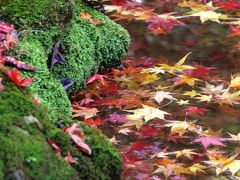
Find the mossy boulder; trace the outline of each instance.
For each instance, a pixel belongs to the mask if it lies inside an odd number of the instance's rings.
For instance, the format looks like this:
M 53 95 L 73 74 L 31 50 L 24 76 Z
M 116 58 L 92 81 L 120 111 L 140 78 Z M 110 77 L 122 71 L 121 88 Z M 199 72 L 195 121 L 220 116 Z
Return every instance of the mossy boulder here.
M 0 8 L 0 19 L 10 23 L 15 24 L 19 34 L 19 40 L 16 47 L 7 53 L 26 63 L 32 64 L 37 68 L 36 72 L 21 72 L 24 77 L 31 77 L 35 78 L 32 85 L 24 89 L 20 89 L 11 82 L 1 72 L 0 77 L 4 78 L 3 82 L 6 89 L 0 92 L 0 133 L 1 137 L 0 158 L 0 179 L 12 178 L 14 175 L 23 176 L 27 179 L 67 179 L 121 179 L 122 165 L 121 158 L 116 150 L 103 134 L 97 130 L 92 129 L 80 122 L 86 137 L 86 142 L 91 148 L 93 152 L 90 156 L 83 153 L 76 148 L 69 136 L 60 129 L 56 127 L 55 122 L 59 120 L 63 120 L 65 125 L 69 125 L 73 124 L 71 117 L 71 110 L 68 95 L 61 84 L 59 79 L 63 77 L 73 79 L 75 82 L 74 86 L 67 92 L 75 91 L 81 87 L 84 87 L 86 78 L 97 72 L 99 66 L 111 67 L 120 63 L 122 58 L 126 53 L 130 41 L 127 31 L 122 28 L 103 14 L 89 7 L 81 1 L 67 0 L 2 0 Z M 65 65 L 57 64 L 50 72 L 47 65 L 51 56 L 52 48 L 56 42 L 60 42 L 65 48 L 64 54 L 66 61 Z M 49 137 L 58 144 L 62 150 L 62 157 L 57 157 L 47 141 Z M 70 165 L 63 160 L 69 151 L 79 161 L 79 165 Z M 41 129 L 35 124 L 27 124 L 23 117 L 33 116 L 45 127 Z M 79 16 L 82 11 L 101 23 L 95 25 L 90 21 Z M 37 94 L 41 100 L 40 106 L 37 109 L 32 102 L 32 95 Z
M 18 87 L 0 72 L 0 76 L 3 77 L 4 90 L 0 92 L 0 120 L 0 144 L 0 179 L 16 179 L 17 176 L 27 179 L 62 179 L 64 176 L 64 179 L 110 179 L 114 177 L 120 179 L 122 168 L 121 160 L 118 154 L 106 137 L 96 130 L 90 128 L 80 122 L 86 137 L 86 143 L 92 148 L 92 155 L 87 155 L 76 148 L 69 135 L 65 133 L 60 129 L 56 128 L 52 121 L 55 113 L 49 109 L 42 102 L 38 108 L 33 103 L 33 97 L 29 94 L 27 90 Z M 56 156 L 47 139 L 50 138 L 62 149 L 62 156 L 60 157 Z M 74 158 L 77 158 L 79 163 L 76 165 L 70 165 L 64 161 L 64 157 L 70 152 Z M 35 117 L 44 128 L 40 128 L 36 123 L 28 124 L 25 119 L 30 116 Z M 70 125 L 74 121 L 65 119 L 65 124 Z

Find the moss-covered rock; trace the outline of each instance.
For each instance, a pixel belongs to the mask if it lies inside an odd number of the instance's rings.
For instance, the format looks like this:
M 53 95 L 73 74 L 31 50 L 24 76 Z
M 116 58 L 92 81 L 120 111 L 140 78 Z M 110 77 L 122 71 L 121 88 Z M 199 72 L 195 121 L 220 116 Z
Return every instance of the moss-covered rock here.
M 15 24 L 19 31 L 20 37 L 16 47 L 8 53 L 15 56 L 20 60 L 33 65 L 37 68 L 37 72 L 22 72 L 24 77 L 34 77 L 33 85 L 22 91 L 12 83 L 1 73 L 0 77 L 4 77 L 5 90 L 0 92 L 0 141 L 1 145 L 0 150 L 0 179 L 7 178 L 11 179 L 14 175 L 24 176 L 28 179 L 72 179 L 121 179 L 122 164 L 120 156 L 106 137 L 96 130 L 90 128 L 82 123 L 81 125 L 86 135 L 86 141 L 92 149 L 92 155 L 88 156 L 75 147 L 68 134 L 64 133 L 61 129 L 56 128 L 54 122 L 60 119 L 64 121 L 66 125 L 72 125 L 70 103 L 67 94 L 61 84 L 59 79 L 63 77 L 69 78 L 75 81 L 75 85 L 71 88 L 70 93 L 85 85 L 85 79 L 95 72 L 99 66 L 104 66 L 109 67 L 119 64 L 122 57 L 126 54 L 129 43 L 129 37 L 127 31 L 122 28 L 107 17 L 101 13 L 87 6 L 82 1 L 66 0 L 2 0 L 0 8 L 0 19 L 10 23 Z M 54 44 L 59 41 L 66 47 L 64 55 L 67 63 L 64 65 L 57 64 L 50 73 L 47 65 Z M 47 142 L 47 138 L 50 138 L 58 144 L 62 150 L 62 157 L 57 157 Z M 35 124 L 28 125 L 24 119 L 24 116 L 32 116 L 37 118 L 44 128 L 43 130 L 39 129 Z M 69 152 L 79 160 L 79 164 L 71 166 L 65 162 L 63 158 Z M 90 14 L 92 18 L 101 21 L 96 26 L 90 20 L 82 19 L 79 15 L 81 11 Z M 41 106 L 37 109 L 32 102 L 32 97 L 28 93 L 33 94 L 37 94 L 41 99 Z
M 4 78 L 3 82 L 5 89 L 0 92 L 0 120 L 0 144 L 0 179 L 10 179 L 17 174 L 26 178 L 27 179 L 62 179 L 63 176 L 66 179 L 110 179 L 113 177 L 120 179 L 122 168 L 121 160 L 118 153 L 113 147 L 106 137 L 96 130 L 92 129 L 85 125 L 81 124 L 85 133 L 87 144 L 92 148 L 92 155 L 89 156 L 78 150 L 71 140 L 70 136 L 62 131 L 61 129 L 56 128 L 51 119 L 51 115 L 53 112 L 46 107 L 43 102 L 37 109 L 32 102 L 32 96 L 30 96 L 26 90 L 20 90 L 16 85 L 11 82 L 0 72 L 0 76 Z M 62 151 L 62 157 L 57 157 L 47 141 L 49 137 L 58 144 Z M 65 162 L 64 158 L 69 151 L 80 163 L 72 166 Z M 24 117 L 34 116 L 42 124 L 43 128 L 42 130 L 36 123 L 28 124 Z M 74 122 L 66 119 L 65 124 L 69 125 Z

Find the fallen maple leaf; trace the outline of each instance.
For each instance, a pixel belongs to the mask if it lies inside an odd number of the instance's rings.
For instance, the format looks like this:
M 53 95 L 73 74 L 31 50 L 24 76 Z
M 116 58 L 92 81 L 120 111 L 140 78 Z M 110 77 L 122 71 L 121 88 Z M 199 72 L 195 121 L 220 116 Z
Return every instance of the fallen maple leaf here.
M 68 154 L 64 159 L 67 163 L 72 164 L 78 164 L 78 163 L 72 156 L 70 152 L 68 152 Z
M 204 147 L 205 148 L 206 148 L 210 145 L 214 145 L 225 146 L 222 142 L 226 141 L 226 138 L 212 137 L 200 137 L 196 138 L 193 142 L 201 143 Z
M 187 130 L 193 131 L 197 131 L 197 127 L 198 129 L 197 125 L 193 124 L 195 123 L 184 121 L 169 121 L 171 122 L 163 126 L 170 127 L 171 127 L 171 133 L 170 135 L 180 134 L 178 135 L 181 136 L 185 133 L 187 132 Z
M 161 91 L 157 91 L 155 94 L 154 98 L 158 104 L 162 104 L 160 103 L 165 99 L 172 100 L 176 100 L 176 98 L 174 98 L 171 94 L 173 93 Z
M 143 107 L 144 108 L 133 110 L 127 110 L 125 111 L 135 113 L 131 115 L 127 115 L 127 118 L 131 120 L 135 120 L 144 119 L 146 123 L 147 122 L 155 118 L 163 119 L 164 121 L 165 117 L 163 116 L 170 114 L 166 112 L 158 109 L 158 108 L 151 107 L 146 105 L 142 105 Z
M 72 107 L 72 112 L 75 114 L 71 117 L 75 118 L 78 117 L 84 117 L 84 119 L 88 119 L 93 117 L 96 116 L 96 115 L 98 111 L 96 108 L 92 108 L 82 107 L 74 105 Z
M 12 70 L 8 70 L 4 68 L 1 68 L 6 75 L 18 86 L 24 87 L 29 86 L 31 85 L 33 80 L 35 79 L 33 78 L 22 78 L 22 77 L 19 71 L 15 68 Z
M 57 156 L 61 156 L 61 151 L 60 147 L 55 143 L 57 142 L 55 142 L 49 138 L 48 137 L 48 141 L 49 143 L 55 151 L 55 153 Z
M 105 85 L 105 78 L 107 78 L 107 76 L 98 74 L 94 74 L 94 75 L 86 80 L 86 84 L 89 84 L 95 81 L 100 81 L 102 85 Z
M 126 4 L 126 1 L 124 0 L 111 0 L 111 3 L 114 5 L 118 6 L 122 6 Z
M 205 110 L 207 109 L 203 108 L 199 108 L 194 106 L 187 106 L 186 109 L 186 113 L 187 115 L 191 115 L 197 113 L 201 115 L 204 115 L 205 114 Z
M 103 119 L 102 121 L 98 116 L 96 120 L 90 119 L 88 119 L 84 120 L 85 123 L 90 126 L 98 126 L 102 124 L 103 123 Z
M 74 141 L 78 148 L 84 152 L 85 152 L 90 155 L 91 155 L 92 151 L 90 147 L 85 143 L 85 137 L 84 133 L 79 124 L 73 124 L 73 125 L 66 127 L 63 128 L 64 131 L 68 133 L 71 137 L 73 141 Z

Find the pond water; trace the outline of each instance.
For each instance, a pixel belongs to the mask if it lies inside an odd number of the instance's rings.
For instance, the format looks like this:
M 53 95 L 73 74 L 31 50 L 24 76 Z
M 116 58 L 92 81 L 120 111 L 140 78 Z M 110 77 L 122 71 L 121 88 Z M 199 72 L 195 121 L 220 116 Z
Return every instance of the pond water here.
M 155 35 L 147 29 L 148 23 L 141 21 L 120 21 L 119 23 L 127 29 L 131 36 L 132 42 L 128 55 L 123 62 L 123 67 L 103 72 L 106 77 L 104 81 L 96 82 L 88 86 L 86 90 L 82 90 L 72 96 L 73 104 L 84 105 L 90 108 L 95 108 L 99 110 L 98 116 L 84 122 L 100 129 L 115 144 L 122 156 L 124 164 L 123 179 L 155 180 L 164 179 L 239 179 L 240 162 L 238 160 L 240 133 L 237 137 L 240 128 L 239 97 L 239 86 L 232 86 L 231 75 L 240 72 L 240 52 L 237 46 L 239 42 L 239 37 L 228 37 L 232 31 L 228 23 L 207 21 L 202 23 L 197 16 L 177 19 L 186 24 L 182 26 L 174 26 L 172 30 L 163 34 Z M 151 1 L 142 2 L 144 6 L 155 8 L 155 12 L 159 14 L 175 12 L 181 13 L 188 12 L 189 8 L 179 7 L 177 3 L 181 1 Z M 189 52 L 193 52 L 186 59 L 185 64 L 192 67 L 184 67 L 182 63 L 175 64 Z M 221 11 L 235 16 L 240 15 L 239 9 Z M 193 71 L 192 66 L 197 70 Z M 232 79 L 239 76 L 235 75 Z

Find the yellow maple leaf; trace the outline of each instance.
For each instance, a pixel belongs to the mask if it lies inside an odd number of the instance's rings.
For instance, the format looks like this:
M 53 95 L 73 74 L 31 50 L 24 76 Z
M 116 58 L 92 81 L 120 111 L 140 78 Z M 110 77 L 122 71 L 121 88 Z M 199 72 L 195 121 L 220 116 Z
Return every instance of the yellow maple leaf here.
M 234 105 L 235 104 L 240 104 L 240 91 L 232 93 L 231 93 L 227 91 L 228 92 L 225 92 L 222 94 L 215 97 L 215 101 L 221 105 L 226 104 Z
M 195 81 L 202 81 L 196 78 L 192 78 L 186 75 L 180 75 L 177 77 L 172 79 L 174 82 L 174 86 L 182 85 L 183 84 L 187 84 L 191 86 L 194 86 L 195 85 Z
M 176 155 L 176 158 L 179 158 L 180 156 L 184 156 L 190 159 L 192 159 L 191 155 L 194 155 L 198 153 L 194 152 L 194 149 L 184 149 L 180 151 L 175 151 Z
M 201 102 L 206 102 L 210 103 L 210 102 L 212 99 L 212 95 L 204 95 L 200 94 L 199 96 L 193 98 L 200 100 L 198 101 Z
M 195 69 L 194 67 L 187 65 L 183 65 L 185 62 L 187 58 L 191 52 L 190 52 L 186 55 L 175 64 L 173 66 L 166 64 L 159 64 L 161 65 L 161 69 L 162 69 L 172 74 L 175 74 L 179 72 L 182 72 L 187 69 Z
M 168 114 L 170 114 L 166 112 L 154 107 L 146 106 L 148 105 L 143 105 L 143 108 L 134 110 L 126 110 L 127 112 L 131 112 L 135 114 L 133 114 L 127 115 L 127 118 L 131 120 L 135 120 L 144 119 L 146 123 L 147 122 L 155 118 L 163 119 L 164 121 L 165 117 L 164 116 Z
M 227 15 L 220 13 L 218 13 L 214 11 L 210 10 L 211 11 L 203 11 L 195 13 L 194 13 L 188 16 L 196 16 L 200 17 L 201 23 L 203 23 L 209 20 L 210 21 L 215 22 L 219 22 L 217 23 L 221 22 L 218 20 L 222 19 L 225 20 L 229 17 Z
M 195 164 L 188 168 L 193 174 L 197 174 L 195 173 L 200 172 L 205 173 L 204 169 L 207 169 L 207 166 L 202 165 L 198 163 L 196 164 Z
M 193 90 L 191 91 L 186 91 L 182 94 L 184 95 L 192 97 L 191 98 L 196 96 L 200 94 L 196 92 L 198 91 Z
M 236 141 L 240 141 L 240 133 L 239 133 L 236 135 L 229 133 L 228 133 L 231 137 L 232 140 Z
M 141 80 L 142 84 L 141 82 L 142 85 L 150 84 L 158 80 L 160 78 L 155 74 L 148 74 L 142 77 L 140 78 L 142 78 Z
M 231 87 L 239 89 L 240 87 L 240 74 L 238 73 L 234 75 L 233 75 L 231 79 L 231 81 L 229 87 Z
M 139 130 L 144 123 L 145 122 L 141 119 L 136 119 L 138 120 L 129 120 L 128 122 L 121 126 L 122 127 L 136 126 L 136 130 L 137 128 Z
M 185 121 L 169 121 L 171 122 L 165 125 L 167 127 L 171 127 L 171 134 L 169 135 L 173 135 L 178 134 L 180 136 L 181 136 L 189 130 L 192 131 L 197 131 L 197 127 L 194 123 Z

